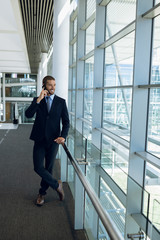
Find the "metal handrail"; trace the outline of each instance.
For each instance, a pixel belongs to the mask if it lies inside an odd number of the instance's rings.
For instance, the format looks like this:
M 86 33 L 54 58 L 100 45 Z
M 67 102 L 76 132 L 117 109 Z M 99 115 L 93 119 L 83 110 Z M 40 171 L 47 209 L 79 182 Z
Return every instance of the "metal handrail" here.
M 72 156 L 67 147 L 65 143 L 62 145 L 71 163 L 75 170 L 89 197 L 94 207 L 97 212 L 99 217 L 103 224 L 111 240 L 124 240 L 124 237 L 123 239 L 122 235 L 117 227 L 110 217 L 108 213 L 104 210 L 95 192 L 89 183 L 87 179 L 84 175 L 82 171 L 78 165 L 76 161 Z

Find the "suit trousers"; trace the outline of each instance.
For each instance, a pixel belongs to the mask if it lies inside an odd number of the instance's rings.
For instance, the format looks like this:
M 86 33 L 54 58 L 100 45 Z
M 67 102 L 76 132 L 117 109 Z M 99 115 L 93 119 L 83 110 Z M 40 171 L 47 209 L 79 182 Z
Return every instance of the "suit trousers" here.
M 50 142 L 48 142 L 45 140 L 43 141 L 34 143 L 33 152 L 33 158 L 34 170 L 42 179 L 40 184 L 41 188 L 39 190 L 39 194 L 44 195 L 45 195 L 47 190 L 49 187 L 49 186 L 56 190 L 57 189 L 59 185 L 57 180 L 53 178 L 52 173 L 53 168 L 56 157 L 58 150 L 59 145 L 55 142 L 54 141 Z

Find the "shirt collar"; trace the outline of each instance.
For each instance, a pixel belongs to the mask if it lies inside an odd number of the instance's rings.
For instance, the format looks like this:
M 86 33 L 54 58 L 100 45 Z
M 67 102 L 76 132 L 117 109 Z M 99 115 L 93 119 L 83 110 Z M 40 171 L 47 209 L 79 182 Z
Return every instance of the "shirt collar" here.
M 55 94 L 49 96 L 51 100 L 53 101 Z M 48 96 L 45 96 L 46 101 Z

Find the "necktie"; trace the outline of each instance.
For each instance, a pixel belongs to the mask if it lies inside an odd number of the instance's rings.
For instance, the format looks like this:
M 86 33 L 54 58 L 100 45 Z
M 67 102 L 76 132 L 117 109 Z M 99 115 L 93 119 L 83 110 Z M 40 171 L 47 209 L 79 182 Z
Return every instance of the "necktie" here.
M 50 102 L 50 97 L 47 97 L 47 107 L 48 113 L 50 110 L 51 105 Z

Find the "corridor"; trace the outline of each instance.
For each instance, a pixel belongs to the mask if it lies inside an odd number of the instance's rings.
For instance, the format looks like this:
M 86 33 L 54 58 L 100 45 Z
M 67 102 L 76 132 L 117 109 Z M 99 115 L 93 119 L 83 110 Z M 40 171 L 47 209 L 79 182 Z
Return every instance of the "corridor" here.
M 35 204 L 35 200 L 38 192 L 40 179 L 33 170 L 32 155 L 33 142 L 29 138 L 32 125 L 20 125 L 17 130 L 0 130 L 0 167 L 1 171 L 0 178 L 0 233 L 0 240 L 45 240 L 70 240 L 74 239 L 81 240 L 86 239 L 85 235 L 83 230 L 75 231 L 74 228 L 74 201 L 67 183 L 64 184 L 65 198 L 64 202 L 60 202 L 57 193 L 50 188 L 46 197 L 46 204 L 42 207 L 37 207 Z M 57 159 L 55 165 L 53 175 L 57 178 L 59 178 L 59 163 Z

